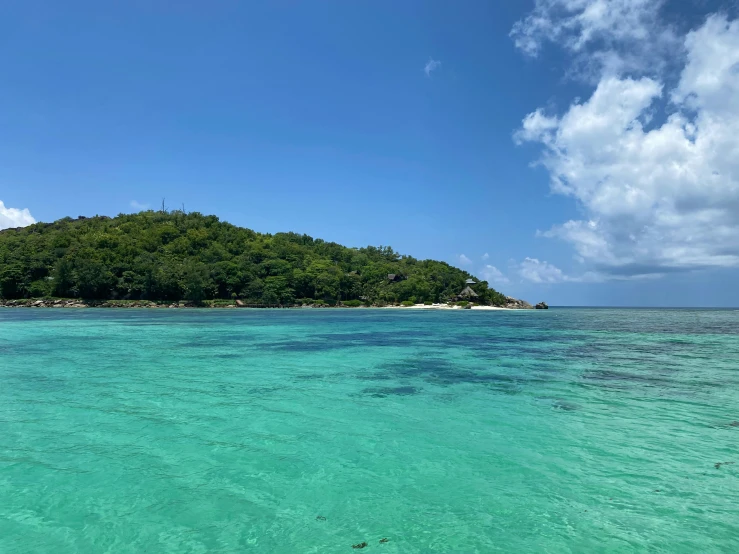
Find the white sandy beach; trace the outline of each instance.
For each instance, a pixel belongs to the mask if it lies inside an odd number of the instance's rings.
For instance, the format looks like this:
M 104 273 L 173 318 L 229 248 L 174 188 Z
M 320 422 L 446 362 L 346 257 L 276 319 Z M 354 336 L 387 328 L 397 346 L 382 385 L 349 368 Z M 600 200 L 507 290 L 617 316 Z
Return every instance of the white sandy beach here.
M 459 306 L 451 306 L 447 304 L 434 304 L 430 305 L 420 304 L 416 304 L 412 306 L 386 306 L 381 309 L 405 309 L 409 310 L 418 309 L 447 310 L 462 310 L 466 308 Z M 472 306 L 470 310 L 485 310 L 489 311 L 494 310 L 503 310 L 516 311 L 509 308 L 490 306 Z

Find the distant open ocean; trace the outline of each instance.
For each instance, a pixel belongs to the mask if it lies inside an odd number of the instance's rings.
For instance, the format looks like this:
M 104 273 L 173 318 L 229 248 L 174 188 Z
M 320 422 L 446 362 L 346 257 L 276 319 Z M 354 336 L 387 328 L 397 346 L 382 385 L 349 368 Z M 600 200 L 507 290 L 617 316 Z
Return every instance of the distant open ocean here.
M 597 553 L 602 552 L 739 553 L 739 311 L 686 309 L 554 309 L 547 311 L 507 312 L 380 310 L 110 310 L 0 309 L 0 553 L 321 553 Z

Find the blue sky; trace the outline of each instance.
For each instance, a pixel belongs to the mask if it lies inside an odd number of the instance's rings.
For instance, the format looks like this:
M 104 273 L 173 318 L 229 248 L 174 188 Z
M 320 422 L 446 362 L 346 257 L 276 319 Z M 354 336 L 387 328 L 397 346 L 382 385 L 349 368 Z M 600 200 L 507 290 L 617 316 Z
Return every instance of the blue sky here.
M 739 102 L 732 99 L 739 90 L 739 29 L 731 3 L 697 1 L 595 0 L 541 0 L 526 2 L 179 2 L 30 2 L 4 7 L 0 36 L 0 228 L 79 215 L 112 215 L 160 205 L 215 214 L 224 220 L 263 232 L 298 231 L 351 246 L 386 245 L 416 257 L 442 259 L 482 276 L 508 295 L 563 305 L 739 305 L 735 282 L 739 276 Z M 706 89 L 706 74 L 717 84 Z

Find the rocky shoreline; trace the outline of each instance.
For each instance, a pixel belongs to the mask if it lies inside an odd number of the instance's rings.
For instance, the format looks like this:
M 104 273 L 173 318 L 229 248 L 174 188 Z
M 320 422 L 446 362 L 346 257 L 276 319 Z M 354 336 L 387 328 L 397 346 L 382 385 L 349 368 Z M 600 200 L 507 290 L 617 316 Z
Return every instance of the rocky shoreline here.
M 512 298 L 514 297 L 506 297 L 506 304 L 502 307 L 510 309 L 534 309 L 534 307 L 529 303 L 523 300 Z
M 62 299 L 20 299 L 18 300 L 0 300 L 0 307 L 17 308 L 21 307 L 32 308 L 174 308 L 197 307 L 227 307 L 236 308 L 235 304 L 219 306 L 213 306 L 209 305 L 201 306 L 197 306 L 193 303 L 177 302 L 130 301 L 100 300 Z
M 48 298 L 46 299 L 34 299 L 0 300 L 0 307 L 15 308 L 45 308 L 68 309 L 91 308 L 138 308 L 161 309 L 190 308 L 229 309 L 240 308 L 349 308 L 349 306 L 329 306 L 325 305 L 317 306 L 262 304 L 247 304 L 240 300 L 228 301 L 209 301 L 199 304 L 191 302 L 154 301 L 142 300 L 100 300 L 60 299 Z M 505 305 L 498 308 L 517 310 L 530 310 L 536 307 L 525 301 L 507 297 Z M 374 307 L 395 307 L 391 306 L 371 306 Z M 536 309 L 543 309 L 537 304 Z

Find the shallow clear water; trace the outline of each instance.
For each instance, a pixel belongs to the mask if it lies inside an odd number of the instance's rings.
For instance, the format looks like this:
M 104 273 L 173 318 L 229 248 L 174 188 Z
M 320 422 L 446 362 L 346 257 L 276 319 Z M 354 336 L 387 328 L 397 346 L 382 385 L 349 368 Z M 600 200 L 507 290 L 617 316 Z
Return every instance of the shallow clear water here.
M 351 545 L 367 541 L 365 552 L 403 553 L 458 552 L 739 552 L 739 424 L 739 354 L 739 311 L 560 309 L 532 312 L 451 312 L 372 310 L 56 310 L 0 309 L 0 553 L 166 553 L 231 552 L 300 553 L 353 552 Z

